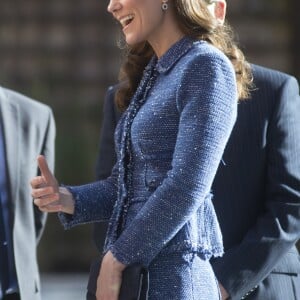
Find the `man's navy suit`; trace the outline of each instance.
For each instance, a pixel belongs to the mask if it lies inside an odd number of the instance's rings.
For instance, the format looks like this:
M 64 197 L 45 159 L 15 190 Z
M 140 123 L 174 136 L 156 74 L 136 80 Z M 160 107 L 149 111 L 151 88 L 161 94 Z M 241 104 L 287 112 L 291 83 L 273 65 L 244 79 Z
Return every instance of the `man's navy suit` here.
M 295 245 L 300 236 L 300 101 L 298 84 L 295 78 L 279 72 L 253 65 L 255 90 L 251 94 L 251 99 L 243 101 L 238 105 L 238 118 L 227 146 L 213 185 L 214 202 L 223 234 L 225 254 L 222 258 L 215 259 L 212 263 L 217 278 L 229 293 L 233 299 L 286 300 L 300 299 L 300 266 L 299 255 Z M 104 107 L 104 119 L 101 133 L 100 148 L 97 169 L 97 178 L 104 178 L 108 176 L 115 161 L 115 154 L 113 148 L 113 132 L 119 115 L 114 105 L 114 88 L 109 88 Z M 103 225 L 96 225 L 95 239 L 100 251 L 103 237 Z

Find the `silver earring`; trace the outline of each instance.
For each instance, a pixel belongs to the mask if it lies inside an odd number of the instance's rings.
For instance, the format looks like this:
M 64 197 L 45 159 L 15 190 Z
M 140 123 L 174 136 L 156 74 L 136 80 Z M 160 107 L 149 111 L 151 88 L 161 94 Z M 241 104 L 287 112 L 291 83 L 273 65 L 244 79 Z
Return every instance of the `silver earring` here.
M 163 11 L 169 10 L 168 9 L 168 0 L 163 0 L 162 2 L 162 6 L 161 7 Z

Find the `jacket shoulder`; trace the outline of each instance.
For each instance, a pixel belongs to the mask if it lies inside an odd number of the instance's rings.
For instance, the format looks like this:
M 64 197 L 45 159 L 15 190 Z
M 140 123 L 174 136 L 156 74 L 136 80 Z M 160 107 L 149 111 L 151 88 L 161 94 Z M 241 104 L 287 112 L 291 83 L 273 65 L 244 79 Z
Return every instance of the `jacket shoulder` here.
M 0 87 L 1 90 L 3 95 L 4 95 L 5 99 L 1 99 L 4 101 L 8 101 L 7 102 L 16 104 L 20 107 L 23 112 L 27 111 L 31 113 L 33 115 L 36 113 L 41 114 L 45 113 L 47 114 L 52 113 L 52 109 L 47 105 L 31 98 L 18 92 L 2 87 Z
M 295 81 L 297 82 L 296 78 L 286 73 L 276 70 L 253 64 L 251 64 L 252 73 L 253 73 L 254 84 L 262 85 L 262 84 L 271 86 L 275 88 L 278 87 L 278 88 L 282 86 L 284 84 L 289 81 Z
M 204 41 L 194 41 L 193 45 L 187 55 L 187 59 L 188 59 L 190 63 L 195 63 L 199 62 L 201 65 L 204 61 L 206 66 L 210 66 L 211 65 L 213 69 L 213 67 L 214 63 L 219 64 L 223 64 L 227 66 L 231 69 L 233 70 L 232 64 L 231 63 L 227 56 L 221 51 L 212 45 Z M 190 67 L 189 63 L 186 67 Z

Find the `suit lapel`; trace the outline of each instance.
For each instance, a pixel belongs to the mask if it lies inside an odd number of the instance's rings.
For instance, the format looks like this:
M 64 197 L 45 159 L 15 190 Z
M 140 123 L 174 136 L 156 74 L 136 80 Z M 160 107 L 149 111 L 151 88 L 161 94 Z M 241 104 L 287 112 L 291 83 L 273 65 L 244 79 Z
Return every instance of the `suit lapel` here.
M 8 174 L 9 194 L 11 198 L 13 205 L 14 210 L 19 184 L 19 165 L 19 136 L 20 132 L 19 123 L 19 108 L 17 104 L 10 101 L 1 87 L 0 88 L 0 105 L 3 123 L 4 139 L 5 148 L 7 165 Z

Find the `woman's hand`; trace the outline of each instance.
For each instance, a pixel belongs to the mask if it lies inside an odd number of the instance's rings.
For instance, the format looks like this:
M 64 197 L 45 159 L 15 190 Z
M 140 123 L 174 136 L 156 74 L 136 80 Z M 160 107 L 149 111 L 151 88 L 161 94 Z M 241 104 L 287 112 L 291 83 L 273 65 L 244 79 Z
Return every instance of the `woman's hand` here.
M 126 266 L 121 263 L 114 258 L 113 254 L 109 251 L 107 252 L 102 261 L 100 272 L 97 282 L 97 289 L 96 296 L 97 300 L 118 300 L 122 279 L 122 273 Z
M 59 187 L 58 183 L 56 179 L 49 169 L 49 168 L 44 156 L 39 156 L 37 160 L 41 175 L 33 178 L 30 183 L 32 188 L 32 196 L 34 199 L 34 204 L 38 206 L 41 211 L 48 212 L 64 212 L 70 214 L 74 214 L 74 200 L 71 193 L 65 188 Z

